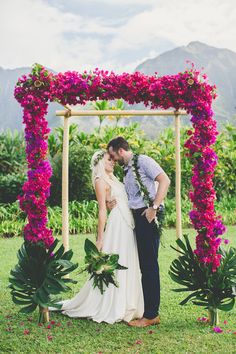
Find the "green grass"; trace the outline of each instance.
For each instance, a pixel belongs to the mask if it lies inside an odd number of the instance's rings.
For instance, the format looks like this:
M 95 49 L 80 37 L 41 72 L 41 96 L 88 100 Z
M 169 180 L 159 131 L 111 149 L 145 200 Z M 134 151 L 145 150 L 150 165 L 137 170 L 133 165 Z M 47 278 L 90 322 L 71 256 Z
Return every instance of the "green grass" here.
M 168 275 L 169 265 L 177 254 L 168 246 L 175 243 L 175 230 L 166 230 L 163 237 L 164 245 L 160 247 L 161 291 L 161 325 L 141 329 L 128 327 L 125 323 L 118 323 L 113 325 L 101 324 L 86 320 L 71 319 L 57 313 L 51 313 L 51 320 L 56 321 L 49 330 L 45 326 L 39 327 L 37 323 L 39 313 L 34 313 L 30 316 L 18 313 L 19 308 L 13 304 L 7 287 L 9 271 L 17 262 L 16 254 L 22 242 L 21 238 L 0 239 L 1 258 L 0 277 L 1 281 L 0 286 L 0 353 L 90 353 L 164 353 L 236 353 L 236 335 L 232 333 L 236 331 L 236 309 L 230 313 L 220 312 L 220 326 L 224 329 L 223 333 L 215 334 L 209 326 L 197 321 L 197 317 L 207 315 L 205 310 L 192 305 L 181 306 L 177 305 L 184 296 L 170 290 L 176 287 Z M 70 246 L 74 252 L 73 260 L 82 264 L 84 255 L 83 246 L 86 235 L 70 236 Z M 76 270 L 72 277 L 79 280 L 70 293 L 63 294 L 63 298 L 69 298 L 76 294 L 86 279 L 86 274 L 78 275 Z M 231 239 L 232 246 L 236 247 L 236 226 L 228 228 L 227 238 Z M 188 230 L 194 240 L 194 230 Z M 29 329 L 29 334 L 24 336 L 24 329 Z M 48 340 L 47 336 L 52 336 L 52 340 Z M 222 324 L 225 319 L 227 324 Z

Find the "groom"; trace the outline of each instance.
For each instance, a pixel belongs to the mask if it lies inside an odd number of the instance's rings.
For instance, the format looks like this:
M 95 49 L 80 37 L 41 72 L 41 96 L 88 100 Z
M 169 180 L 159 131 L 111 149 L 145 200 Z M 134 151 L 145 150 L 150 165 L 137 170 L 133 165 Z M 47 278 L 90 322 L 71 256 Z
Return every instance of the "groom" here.
M 129 206 L 132 211 L 134 218 L 139 260 L 142 277 L 142 283 L 144 298 L 144 313 L 142 318 L 129 322 L 129 325 L 135 327 L 145 327 L 160 323 L 159 313 L 160 297 L 160 283 L 158 259 L 158 252 L 160 237 L 159 231 L 155 222 L 156 215 L 163 207 L 162 203 L 167 193 L 170 183 L 169 178 L 160 166 L 151 158 L 145 155 L 136 156 L 130 149 L 128 142 L 122 137 L 118 137 L 111 140 L 108 145 L 107 149 L 112 159 L 124 167 L 124 182 L 129 202 Z M 112 209 L 117 201 L 114 200 L 109 203 L 108 207 Z M 147 207 L 146 200 L 153 201 Z M 158 188 L 156 192 L 156 182 L 158 182 Z

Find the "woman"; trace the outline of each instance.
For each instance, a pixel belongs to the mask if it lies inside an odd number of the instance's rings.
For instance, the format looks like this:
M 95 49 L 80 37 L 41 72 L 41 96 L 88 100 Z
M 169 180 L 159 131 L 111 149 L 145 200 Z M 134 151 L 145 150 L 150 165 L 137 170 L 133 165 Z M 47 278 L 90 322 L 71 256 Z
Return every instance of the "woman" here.
M 105 253 L 110 253 L 119 254 L 119 263 L 129 268 L 126 270 L 116 270 L 116 276 L 119 286 L 118 288 L 111 284 L 106 289 L 102 296 L 98 288 L 93 288 L 92 280 L 88 280 L 76 296 L 70 300 L 63 301 L 62 313 L 71 317 L 83 317 L 90 318 L 97 322 L 103 322 L 111 323 L 122 321 L 128 322 L 135 318 L 141 318 L 144 310 L 141 280 L 136 242 L 134 232 L 134 223 L 132 214 L 128 206 L 128 201 L 124 186 L 113 174 L 114 163 L 107 152 L 99 151 L 93 155 L 91 162 L 92 174 L 92 182 L 95 190 L 99 208 L 97 238 L 96 244 L 99 250 L 101 250 Z M 112 209 L 107 220 L 106 201 L 110 199 L 115 196 L 117 202 L 116 207 Z

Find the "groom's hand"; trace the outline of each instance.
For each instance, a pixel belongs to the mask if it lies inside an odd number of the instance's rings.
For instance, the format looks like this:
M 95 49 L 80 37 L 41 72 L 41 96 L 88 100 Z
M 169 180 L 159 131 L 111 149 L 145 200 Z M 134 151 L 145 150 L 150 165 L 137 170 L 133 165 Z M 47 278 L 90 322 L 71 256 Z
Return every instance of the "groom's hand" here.
M 110 211 L 115 207 L 117 203 L 115 198 L 111 199 L 107 201 L 106 200 L 106 205 L 107 207 Z
M 147 219 L 150 224 L 156 217 L 156 209 L 155 211 L 152 207 L 148 207 L 150 208 L 145 209 L 143 213 L 141 215 L 143 216 L 144 214 Z

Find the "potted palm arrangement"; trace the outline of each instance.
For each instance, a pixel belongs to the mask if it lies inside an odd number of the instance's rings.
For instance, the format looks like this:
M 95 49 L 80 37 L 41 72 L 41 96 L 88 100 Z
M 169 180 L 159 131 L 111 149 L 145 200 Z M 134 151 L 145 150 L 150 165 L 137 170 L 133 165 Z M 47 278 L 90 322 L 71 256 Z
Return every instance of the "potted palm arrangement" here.
M 205 265 L 199 262 L 197 255 L 194 252 L 192 248 L 187 235 L 184 235 L 184 240 L 177 239 L 178 250 L 177 248 L 170 246 L 180 254 L 172 263 L 170 267 L 169 274 L 173 281 L 177 283 L 180 287 L 176 289 L 172 289 L 176 292 L 184 292 L 188 294 L 180 303 L 180 305 L 184 305 L 191 301 L 195 305 L 200 306 L 208 310 L 209 316 L 208 320 L 209 324 L 213 326 L 217 325 L 219 321 L 218 312 L 219 310 L 226 311 L 232 310 L 235 304 L 236 290 L 236 249 L 230 246 L 227 250 L 222 247 L 219 248 L 220 260 L 220 264 L 213 273 L 210 265 Z

